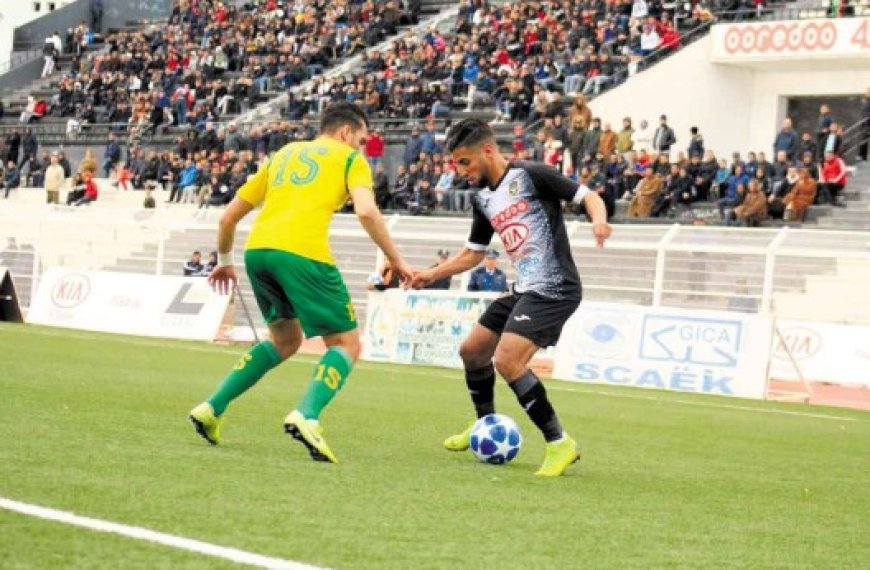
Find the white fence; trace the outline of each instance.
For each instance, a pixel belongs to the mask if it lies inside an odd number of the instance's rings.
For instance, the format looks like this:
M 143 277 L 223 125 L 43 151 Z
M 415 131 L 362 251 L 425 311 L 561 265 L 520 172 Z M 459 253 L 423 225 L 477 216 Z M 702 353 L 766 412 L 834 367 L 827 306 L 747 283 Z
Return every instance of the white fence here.
M 820 320 L 839 323 L 870 323 L 870 301 L 865 294 L 870 278 L 870 233 L 788 229 L 746 229 L 688 226 L 618 225 L 604 249 L 595 247 L 588 224 L 570 221 L 568 225 L 572 254 L 582 276 L 585 300 L 693 309 L 772 313 L 780 318 Z M 194 249 L 203 251 L 203 258 L 214 248 L 218 211 L 182 208 L 145 211 L 57 208 L 43 207 L 35 214 L 0 212 L 0 263 L 11 267 L 25 307 L 29 306 L 29 291 L 35 291 L 44 268 L 53 266 L 162 275 L 180 275 L 182 265 Z M 392 234 L 412 266 L 425 267 L 434 263 L 438 248 L 457 252 L 464 245 L 471 222 L 466 218 L 396 217 L 390 220 Z M 357 305 L 365 313 L 367 277 L 378 268 L 379 254 L 353 216 L 336 215 L 331 232 L 333 250 Z M 236 241 L 237 256 L 240 260 L 248 225 L 241 225 Z M 452 289 L 463 289 L 464 279 L 454 277 Z M 502 264 L 510 279 L 514 277 L 513 269 Z
M 602 307 L 616 307 L 621 317 L 612 321 L 626 325 L 615 332 L 636 340 L 632 348 L 659 346 L 644 342 L 647 317 L 682 319 L 682 329 L 702 335 L 725 331 L 730 343 L 734 326 L 759 339 L 747 353 L 739 342 L 721 349 L 740 355 L 738 364 L 709 375 L 701 364 L 686 377 L 677 345 L 664 340 L 673 362 L 642 362 L 633 355 L 631 368 L 614 360 L 590 359 L 576 348 L 594 341 L 601 345 L 600 330 L 583 325 L 568 330 L 556 373 L 567 379 L 651 386 L 687 390 L 757 396 L 760 387 L 757 347 L 763 346 L 772 377 L 787 380 L 821 380 L 866 386 L 867 345 L 870 332 L 870 233 L 792 229 L 746 229 L 694 226 L 618 225 L 604 248 L 595 247 L 588 224 L 570 221 L 568 230 L 572 253 L 583 280 L 585 309 L 601 312 Z M 104 203 L 91 208 L 37 207 L 0 211 L 0 264 L 10 267 L 24 308 L 29 308 L 49 267 L 132 274 L 177 276 L 194 248 L 207 254 L 215 240 L 218 211 L 162 207 L 148 211 L 112 207 Z M 330 232 L 333 250 L 364 325 L 384 328 L 384 320 L 367 319 L 367 277 L 379 267 L 379 253 L 352 215 L 336 215 Z M 392 234 L 409 262 L 419 268 L 433 264 L 438 249 L 446 248 L 455 253 L 463 247 L 470 227 L 470 219 L 396 216 L 388 220 Z M 409 358 L 444 365 L 456 364 L 456 341 L 428 347 L 425 342 L 415 348 L 409 344 L 368 347 L 382 351 L 381 358 L 400 361 Z M 465 319 L 451 324 L 445 334 L 453 338 L 465 331 L 479 305 L 465 307 Z M 235 258 L 241 259 L 249 220 L 238 229 Z M 450 295 L 461 298 L 466 279 L 454 277 Z M 244 274 L 240 273 L 248 307 L 256 307 Z M 236 310 L 235 324 L 247 325 L 243 313 Z M 709 326 L 689 327 L 693 319 L 704 319 Z M 511 267 L 504 267 L 510 279 L 515 276 Z

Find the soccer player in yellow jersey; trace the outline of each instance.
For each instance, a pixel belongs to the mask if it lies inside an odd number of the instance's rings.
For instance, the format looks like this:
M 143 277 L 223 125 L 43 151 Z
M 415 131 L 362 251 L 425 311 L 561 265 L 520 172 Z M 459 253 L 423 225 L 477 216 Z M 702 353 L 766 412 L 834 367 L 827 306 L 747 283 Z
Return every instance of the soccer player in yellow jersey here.
M 368 136 L 368 121 L 362 109 L 350 103 L 337 103 L 324 110 L 320 124 L 321 135 L 313 141 L 289 143 L 276 153 L 239 191 L 220 220 L 218 234 L 219 261 L 208 280 L 220 293 L 229 293 L 237 280 L 231 254 L 237 223 L 259 204 L 263 207 L 250 231 L 246 245 L 245 265 L 259 307 L 270 329 L 271 339 L 259 343 L 246 352 L 210 397 L 191 411 L 190 418 L 198 433 L 213 445 L 218 443 L 224 413 L 229 403 L 254 385 L 265 374 L 297 351 L 305 335 L 322 337 L 328 349 L 312 371 L 310 383 L 300 405 L 285 418 L 285 431 L 306 446 L 315 461 L 338 461 L 324 440 L 319 420 L 320 413 L 342 387 L 360 353 L 360 340 L 353 303 L 329 249 L 328 228 L 334 212 L 350 197 L 362 226 L 404 279 L 410 279 L 412 271 L 399 254 L 389 234 L 373 197 L 371 169 L 359 150 Z

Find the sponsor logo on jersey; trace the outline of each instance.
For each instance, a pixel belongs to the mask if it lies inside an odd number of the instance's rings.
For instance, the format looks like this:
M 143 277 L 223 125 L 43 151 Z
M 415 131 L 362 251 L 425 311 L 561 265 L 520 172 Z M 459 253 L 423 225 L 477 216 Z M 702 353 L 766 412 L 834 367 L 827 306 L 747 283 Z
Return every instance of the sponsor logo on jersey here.
M 527 241 L 529 234 L 529 228 L 525 224 L 519 223 L 511 223 L 500 230 L 499 234 L 505 248 L 508 253 L 514 253 Z
M 528 200 L 522 199 L 504 209 L 490 219 L 490 222 L 493 227 L 497 231 L 501 232 L 504 225 L 511 220 L 531 209 Z
M 541 257 L 533 255 L 527 255 L 520 260 L 516 265 L 516 270 L 522 277 L 527 277 L 537 272 L 542 262 Z

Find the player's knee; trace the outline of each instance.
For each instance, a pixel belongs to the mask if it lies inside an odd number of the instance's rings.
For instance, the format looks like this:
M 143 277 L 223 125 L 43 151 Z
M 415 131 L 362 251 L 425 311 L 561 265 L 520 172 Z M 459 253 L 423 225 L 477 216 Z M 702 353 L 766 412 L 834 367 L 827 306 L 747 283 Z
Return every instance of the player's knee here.
M 348 355 L 354 363 L 357 362 L 361 354 L 361 344 L 359 339 L 355 339 L 346 344 L 340 346 L 346 351 Z
M 339 342 L 331 343 L 329 347 L 334 347 L 341 348 L 349 357 L 354 364 L 358 360 L 361 354 L 361 344 L 358 337 L 348 337 L 340 340 Z
M 499 374 L 509 381 L 518 378 L 525 371 L 526 365 L 519 356 L 509 351 L 497 349 L 493 359 L 494 367 Z
M 489 363 L 490 359 L 489 355 L 484 355 L 481 349 L 473 343 L 466 340 L 460 345 L 459 354 L 464 364 L 467 369 L 478 369 L 484 367 Z
M 287 339 L 273 339 L 273 343 L 275 346 L 282 361 L 288 359 L 296 353 L 301 345 L 301 338 L 289 338 Z

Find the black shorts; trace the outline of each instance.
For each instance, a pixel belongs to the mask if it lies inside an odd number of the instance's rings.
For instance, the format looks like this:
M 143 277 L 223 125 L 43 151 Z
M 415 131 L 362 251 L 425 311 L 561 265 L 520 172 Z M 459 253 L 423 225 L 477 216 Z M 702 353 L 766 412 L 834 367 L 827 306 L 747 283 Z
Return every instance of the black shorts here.
M 543 348 L 556 344 L 565 323 L 576 310 L 580 303 L 580 299 L 567 299 L 559 300 L 546 298 L 535 293 L 514 293 L 495 299 L 479 319 L 479 324 L 496 333 L 510 332 L 528 339 Z

